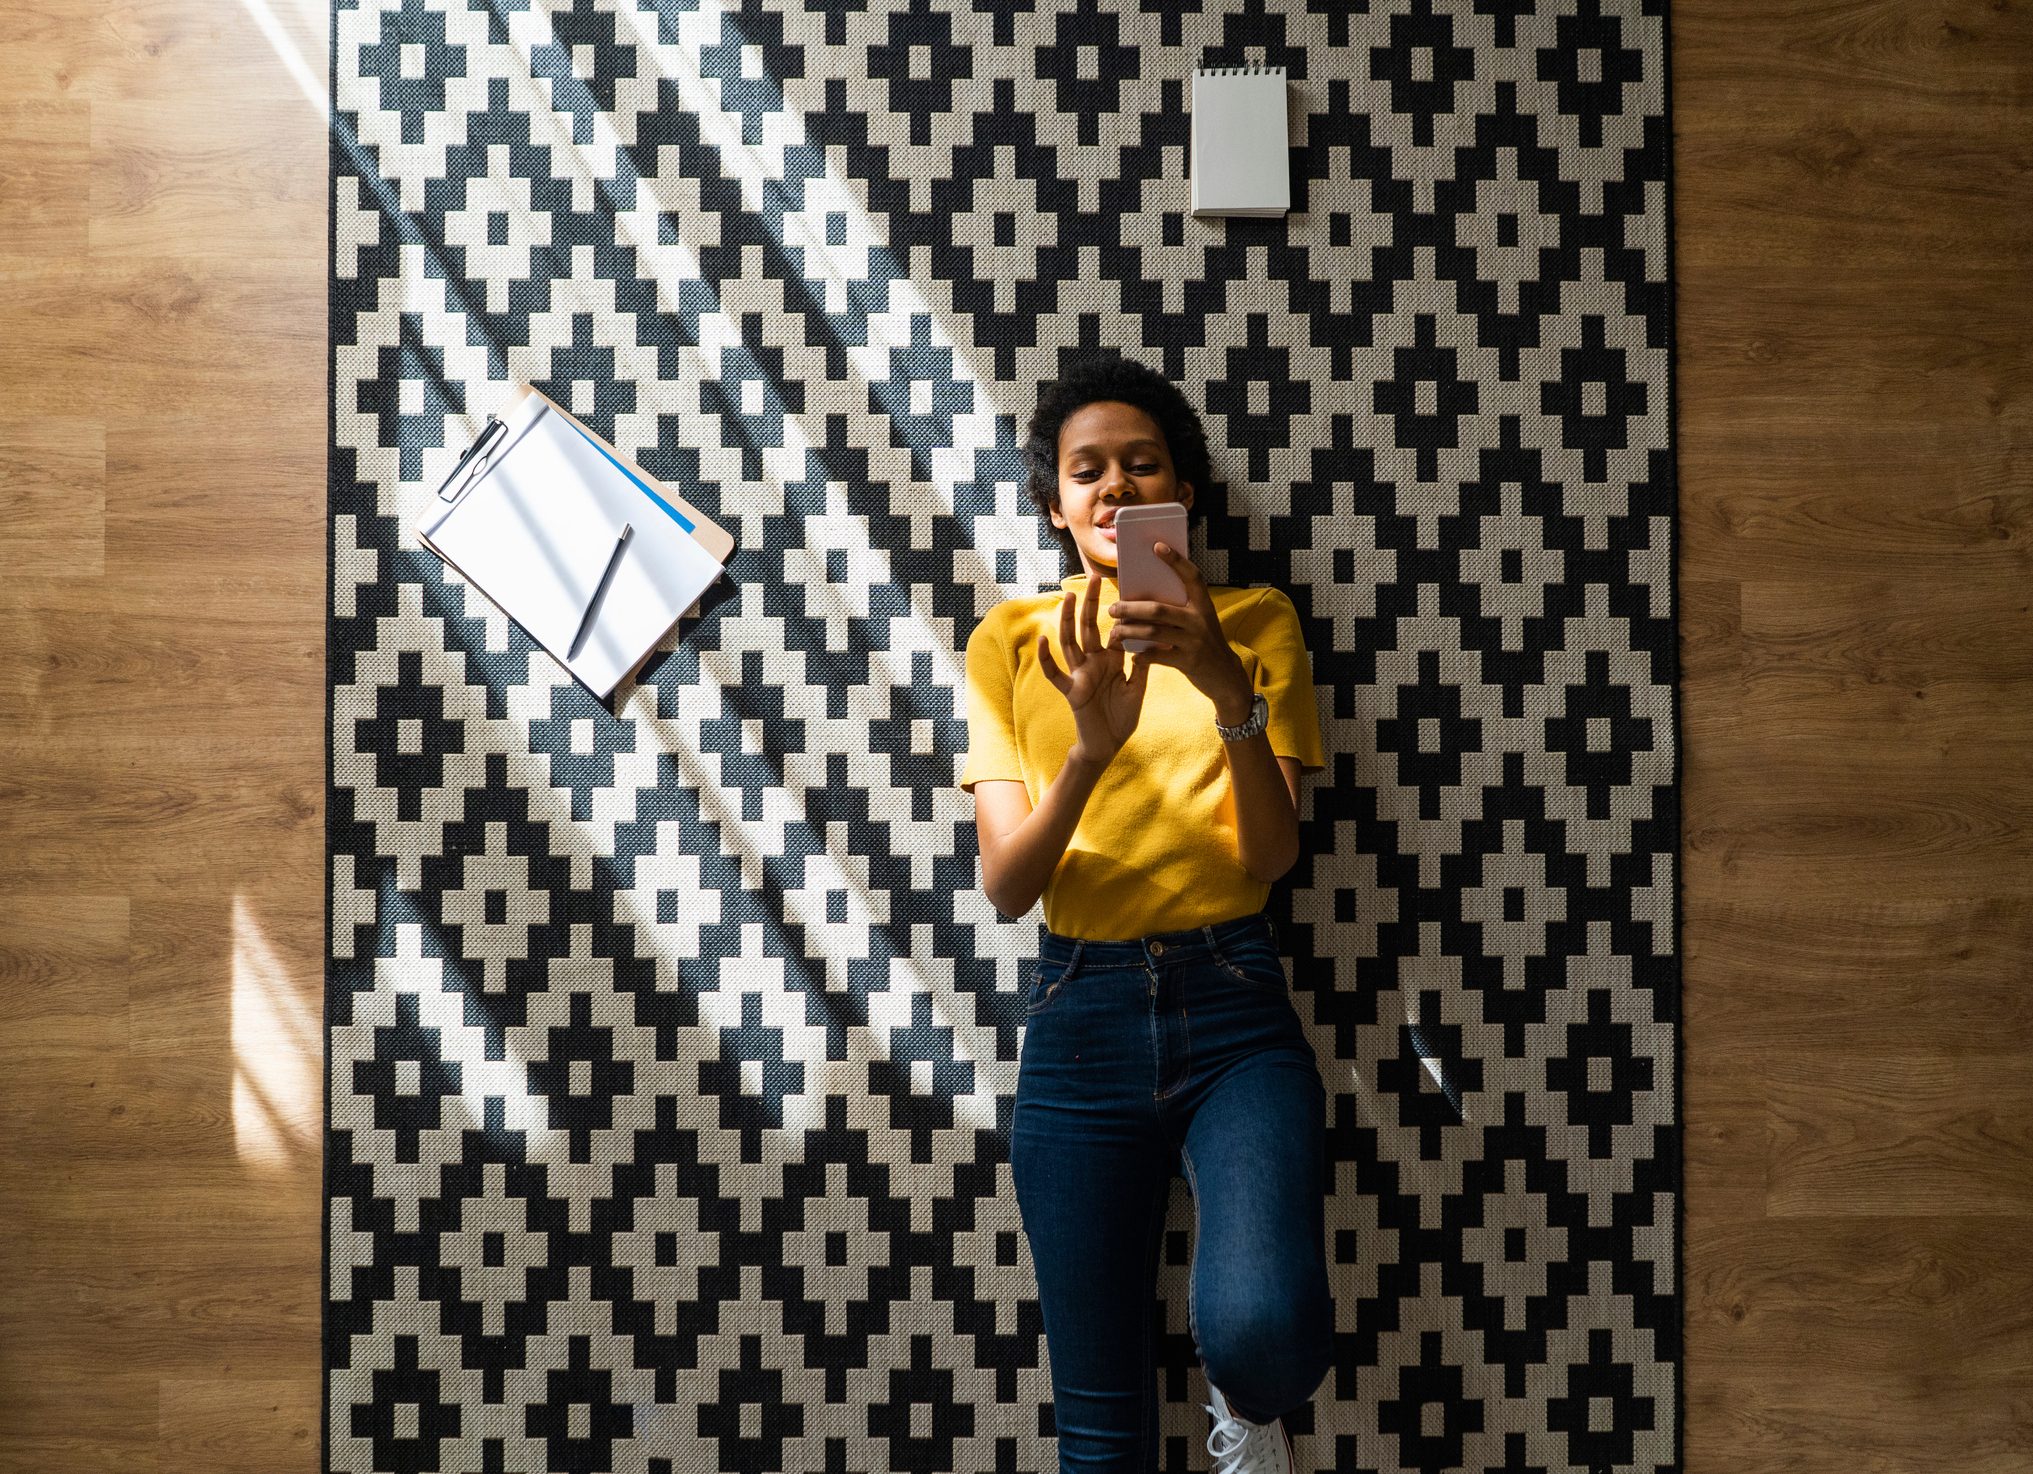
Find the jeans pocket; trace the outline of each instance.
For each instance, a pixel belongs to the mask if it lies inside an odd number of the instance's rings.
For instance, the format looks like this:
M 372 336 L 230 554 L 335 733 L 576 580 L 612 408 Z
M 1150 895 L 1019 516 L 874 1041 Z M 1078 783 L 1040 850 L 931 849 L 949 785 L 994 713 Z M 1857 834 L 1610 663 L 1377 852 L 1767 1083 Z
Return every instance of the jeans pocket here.
M 1238 983 L 1250 988 L 1284 997 L 1289 995 L 1289 984 L 1276 943 L 1267 937 L 1250 935 L 1222 945 L 1216 957 L 1225 972 Z
M 1029 965 L 1025 1018 L 1033 1018 L 1051 1009 L 1063 995 L 1065 986 L 1077 972 L 1080 964 L 1080 950 L 1077 944 L 1070 956 L 1062 958 L 1039 957 Z

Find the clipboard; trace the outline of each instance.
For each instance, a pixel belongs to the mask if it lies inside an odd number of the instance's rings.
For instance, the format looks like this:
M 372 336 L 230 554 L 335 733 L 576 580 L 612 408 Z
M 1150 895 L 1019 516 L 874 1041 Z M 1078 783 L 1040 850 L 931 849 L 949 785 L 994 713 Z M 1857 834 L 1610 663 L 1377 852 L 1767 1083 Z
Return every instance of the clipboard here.
M 416 524 L 417 537 L 603 701 L 641 666 L 719 576 L 735 546 L 731 534 L 671 489 L 649 477 L 556 402 L 526 384 L 511 395 L 505 417 L 491 416 Z M 569 646 L 584 622 L 584 646 L 572 657 Z M 617 534 L 625 525 L 634 531 L 617 553 Z

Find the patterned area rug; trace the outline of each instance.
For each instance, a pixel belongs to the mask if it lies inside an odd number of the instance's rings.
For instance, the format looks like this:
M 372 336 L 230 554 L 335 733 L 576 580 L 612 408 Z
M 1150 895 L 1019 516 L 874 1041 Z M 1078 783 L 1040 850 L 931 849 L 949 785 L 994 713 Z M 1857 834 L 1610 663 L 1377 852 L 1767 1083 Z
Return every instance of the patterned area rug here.
M 979 889 L 972 800 L 953 786 L 965 737 L 961 652 L 988 607 L 1072 572 L 1020 491 L 1019 428 L 1068 351 L 1112 345 L 1165 370 L 1205 412 L 1217 468 L 1189 552 L 1217 582 L 1280 586 L 1303 614 L 1331 766 L 1304 788 L 1304 858 L 1272 893 L 1300 1010 L 1328 1081 L 1338 1364 L 1291 1429 L 1305 1470 L 1674 1470 L 1680 1461 L 1678 778 L 1668 49 L 1660 0 L 1381 4 L 1055 0 L 341 0 L 333 19 L 326 1455 L 338 1471 L 1042 1471 L 1057 1468 L 1045 1343 L 1006 1150 L 1033 917 L 1002 923 Z M 415 540 L 413 524 L 469 435 L 521 380 L 542 388 L 737 535 L 728 575 L 609 703 L 599 703 Z M 1279 220 L 1187 218 L 1188 79 L 1199 64 L 1289 68 L 1294 211 Z M 1175 1181 L 1157 1307 L 1164 1468 L 1206 1468 L 1204 1390 L 1186 1323 L 1192 1204 Z

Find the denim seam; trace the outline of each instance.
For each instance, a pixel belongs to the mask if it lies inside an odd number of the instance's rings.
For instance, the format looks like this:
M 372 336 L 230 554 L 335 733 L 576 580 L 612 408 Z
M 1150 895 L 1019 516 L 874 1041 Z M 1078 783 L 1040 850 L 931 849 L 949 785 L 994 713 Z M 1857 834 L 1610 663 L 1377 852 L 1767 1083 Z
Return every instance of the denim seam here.
M 1163 1087 L 1159 1072 L 1162 1066 L 1161 1049 L 1164 1029 L 1162 1016 L 1154 1005 L 1151 1016 L 1154 1068 L 1154 1101 L 1164 1101 L 1191 1080 L 1191 1052 L 1190 1029 L 1186 1006 L 1182 1003 L 1179 1010 L 1181 1015 L 1183 1047 L 1181 1052 L 1182 1064 L 1178 1081 L 1170 1088 Z

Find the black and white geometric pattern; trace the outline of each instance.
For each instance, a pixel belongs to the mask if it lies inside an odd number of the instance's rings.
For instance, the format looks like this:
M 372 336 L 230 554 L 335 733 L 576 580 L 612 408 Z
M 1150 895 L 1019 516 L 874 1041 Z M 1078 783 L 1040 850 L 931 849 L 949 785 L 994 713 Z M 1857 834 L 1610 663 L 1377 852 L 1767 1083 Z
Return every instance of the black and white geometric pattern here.
M 1328 1080 L 1337 1365 L 1292 1428 L 1305 1470 L 1674 1470 L 1680 1461 L 1678 779 L 1668 50 L 1664 0 L 340 0 L 333 21 L 326 1464 L 344 1471 L 1043 1471 L 1057 1468 L 1043 1329 L 1007 1165 L 1026 961 L 1038 922 L 1001 923 L 979 888 L 972 799 L 952 786 L 965 748 L 962 651 L 987 608 L 1072 572 L 1020 491 L 1019 438 L 1039 385 L 1081 347 L 1116 346 L 1167 372 L 1204 411 L 1217 466 L 1189 551 L 1216 582 L 1282 587 L 1303 615 L 1330 766 L 1303 789 L 1304 859 L 1272 892 L 1301 1014 Z M 736 535 L 729 573 L 612 701 L 599 703 L 415 539 L 412 526 L 470 434 L 522 382 L 534 382 Z M 1191 70 L 1258 61 L 1289 69 L 1293 213 L 1281 220 L 1188 218 Z M 1160 1289 L 1164 1468 L 1206 1468 L 1204 1390 L 1185 1319 L 1193 1206 L 1175 1182 Z

